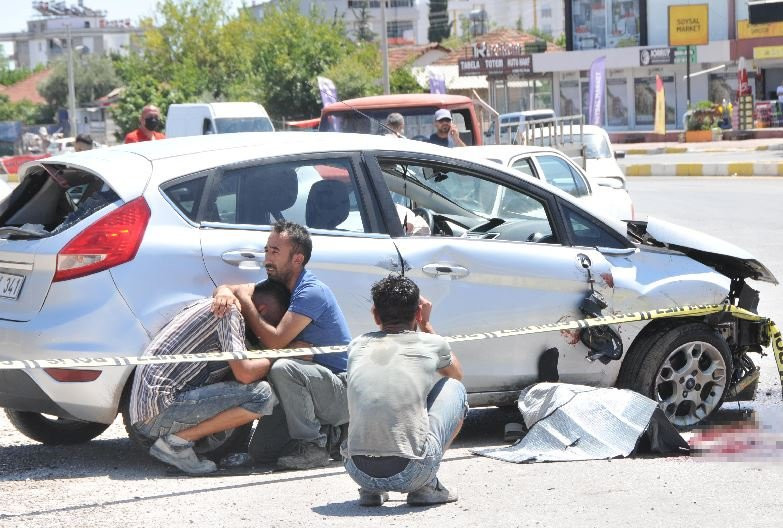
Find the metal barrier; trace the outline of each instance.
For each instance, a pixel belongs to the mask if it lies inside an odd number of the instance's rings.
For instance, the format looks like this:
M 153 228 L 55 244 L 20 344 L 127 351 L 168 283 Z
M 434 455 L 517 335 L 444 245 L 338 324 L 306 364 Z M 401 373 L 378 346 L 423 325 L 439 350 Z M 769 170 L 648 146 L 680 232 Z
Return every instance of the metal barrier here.
M 521 123 L 511 144 L 547 146 L 560 149 L 570 146 L 577 146 L 581 149 L 583 142 L 584 117 L 580 114 L 549 119 L 532 120 Z

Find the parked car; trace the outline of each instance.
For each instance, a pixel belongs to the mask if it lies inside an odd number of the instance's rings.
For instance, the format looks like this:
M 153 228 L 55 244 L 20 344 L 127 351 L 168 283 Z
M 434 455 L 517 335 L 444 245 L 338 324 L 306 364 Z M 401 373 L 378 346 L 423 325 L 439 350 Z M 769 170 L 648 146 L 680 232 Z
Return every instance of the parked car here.
M 626 189 L 599 185 L 591 181 L 574 161 L 559 151 L 551 148 L 508 145 L 490 145 L 478 147 L 465 147 L 466 151 L 519 171 L 529 176 L 535 177 L 557 187 L 588 204 L 594 209 L 622 220 L 634 220 L 634 212 L 632 200 Z
M 591 215 L 574 197 L 538 180 L 454 149 L 381 136 L 291 132 L 203 136 L 126 145 L 32 161 L 21 167 L 21 183 L 0 205 L 0 360 L 140 355 L 155 334 L 186 305 L 211 293 L 217 284 L 264 280 L 264 247 L 275 217 L 308 225 L 313 238 L 313 257 L 307 267 L 332 288 L 355 336 L 375 328 L 370 314 L 370 284 L 391 272 L 405 272 L 434 303 L 432 322 L 442 335 L 470 334 L 583 318 L 582 306 L 593 290 L 605 299 L 608 314 L 692 304 L 731 302 L 755 311 L 758 297 L 745 280 L 777 281 L 767 268 L 739 248 L 661 221 L 623 223 Z M 539 380 L 539 357 L 552 347 L 560 350 L 555 368 L 560 381 L 601 386 L 625 385 L 657 400 L 671 421 L 685 427 L 709 418 L 738 383 L 748 383 L 755 374 L 749 353 L 761 351 L 759 327 L 726 315 L 636 322 L 612 326 L 623 354 L 618 361 L 596 356 L 576 332 L 556 332 L 454 343 L 472 406 L 514 405 L 519 389 Z M 99 435 L 126 408 L 134 367 L 87 366 L 77 369 L 0 370 L 0 404 L 19 431 L 43 443 L 81 442 Z M 405 236 L 394 203 L 400 200 L 427 220 L 432 236 Z
M 273 125 L 266 111 L 262 105 L 252 102 L 216 102 L 214 103 L 197 103 L 175 104 L 170 105 L 167 112 L 165 132 L 167 138 L 212 134 L 247 132 L 263 132 L 274 131 Z
M 583 132 L 585 171 L 588 176 L 593 179 L 613 179 L 621 183 L 624 189 L 626 186 L 626 176 L 615 159 L 625 157 L 624 152 L 618 152 L 614 150 L 607 132 L 602 127 L 591 125 L 585 125 Z

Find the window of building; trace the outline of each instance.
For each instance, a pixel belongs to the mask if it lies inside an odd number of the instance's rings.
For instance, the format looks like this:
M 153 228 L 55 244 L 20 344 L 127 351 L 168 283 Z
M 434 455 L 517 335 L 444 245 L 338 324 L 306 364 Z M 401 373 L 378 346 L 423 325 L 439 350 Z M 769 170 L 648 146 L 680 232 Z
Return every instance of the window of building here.
M 636 119 L 636 125 L 650 125 L 654 123 L 655 102 L 656 94 L 656 80 L 654 76 L 647 78 L 640 78 L 634 79 L 634 103 Z M 674 80 L 674 76 L 661 77 L 664 83 L 666 124 L 675 124 L 676 118 L 676 93 Z
M 387 22 L 387 38 L 404 38 L 413 39 L 413 21 L 407 20 L 395 20 Z
M 606 104 L 607 122 L 609 126 L 628 126 L 628 109 L 627 82 L 625 78 L 613 78 L 607 80 L 607 95 Z

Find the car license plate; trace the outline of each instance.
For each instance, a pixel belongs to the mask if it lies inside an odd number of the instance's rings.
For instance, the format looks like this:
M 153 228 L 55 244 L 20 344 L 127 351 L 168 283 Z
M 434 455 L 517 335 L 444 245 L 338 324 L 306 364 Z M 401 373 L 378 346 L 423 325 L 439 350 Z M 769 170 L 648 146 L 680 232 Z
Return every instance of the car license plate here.
M 12 299 L 17 299 L 20 293 L 25 277 L 18 275 L 4 273 L 0 273 L 0 297 Z

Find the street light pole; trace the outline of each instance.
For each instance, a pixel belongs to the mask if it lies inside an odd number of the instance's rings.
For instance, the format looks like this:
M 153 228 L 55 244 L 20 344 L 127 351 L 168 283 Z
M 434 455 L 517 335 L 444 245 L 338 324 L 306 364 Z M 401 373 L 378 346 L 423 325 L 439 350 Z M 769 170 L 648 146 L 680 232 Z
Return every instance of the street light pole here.
M 383 93 L 386 95 L 390 94 L 390 83 L 388 57 L 388 40 L 386 20 L 386 0 L 381 0 L 380 4 L 381 6 L 381 46 L 383 77 Z
M 68 51 L 67 64 L 68 84 L 69 128 L 70 126 L 69 136 L 77 136 L 76 104 L 75 97 L 74 64 L 73 66 L 73 50 L 70 25 L 67 25 L 67 41 Z

